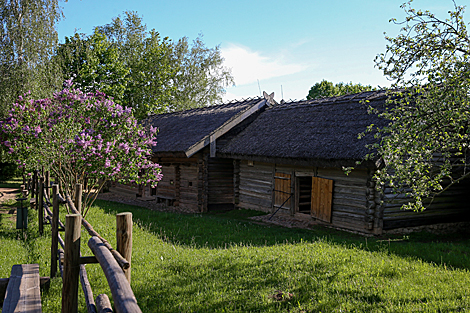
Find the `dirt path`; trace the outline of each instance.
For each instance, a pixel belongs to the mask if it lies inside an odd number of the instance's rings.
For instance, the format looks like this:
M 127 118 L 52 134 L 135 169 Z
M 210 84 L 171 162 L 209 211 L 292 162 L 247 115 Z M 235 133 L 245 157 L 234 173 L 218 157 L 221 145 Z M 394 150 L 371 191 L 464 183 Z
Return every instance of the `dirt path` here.
M 11 219 L 15 219 L 16 208 L 9 206 L 8 204 L 12 205 L 11 204 L 15 203 L 15 199 L 18 197 L 19 193 L 19 189 L 17 188 L 0 188 L 0 214 L 5 214 L 7 218 Z

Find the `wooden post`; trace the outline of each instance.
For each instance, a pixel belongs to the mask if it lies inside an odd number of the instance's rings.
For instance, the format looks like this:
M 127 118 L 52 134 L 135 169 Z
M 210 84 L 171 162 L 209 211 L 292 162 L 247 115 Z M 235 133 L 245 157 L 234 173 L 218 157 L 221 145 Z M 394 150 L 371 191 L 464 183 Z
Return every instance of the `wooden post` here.
M 41 177 L 39 181 L 38 200 L 36 203 L 38 212 L 38 216 L 39 230 L 40 235 L 43 235 L 44 229 L 44 208 L 43 204 L 44 194 L 44 177 Z
M 37 195 L 37 184 L 38 172 L 39 171 L 35 170 L 33 175 L 32 186 L 31 190 L 33 195 Z
M 50 194 L 51 194 L 49 190 L 50 188 L 50 172 L 48 171 L 46 171 L 45 176 L 45 192 L 48 198 L 50 199 Z
M 66 216 L 65 244 L 64 263 L 63 290 L 62 288 L 62 313 L 78 313 L 78 299 L 80 255 L 80 245 L 81 223 L 81 214 L 71 214 Z
M 82 190 L 83 192 L 82 184 L 76 184 L 75 193 L 75 199 L 74 204 L 77 211 L 81 214 L 82 212 Z
M 131 266 L 132 246 L 132 225 L 133 227 L 132 218 L 132 213 L 128 212 L 116 214 L 116 232 L 117 246 L 117 250 L 129 263 Z M 131 279 L 131 267 L 123 270 L 127 279 L 130 285 Z
M 58 194 L 59 190 L 57 184 L 52 185 L 53 207 L 53 212 L 51 224 L 52 228 L 52 232 L 51 255 L 51 264 L 50 277 L 52 278 L 56 276 L 57 272 L 57 267 L 58 245 L 58 232 L 59 210 L 59 203 Z

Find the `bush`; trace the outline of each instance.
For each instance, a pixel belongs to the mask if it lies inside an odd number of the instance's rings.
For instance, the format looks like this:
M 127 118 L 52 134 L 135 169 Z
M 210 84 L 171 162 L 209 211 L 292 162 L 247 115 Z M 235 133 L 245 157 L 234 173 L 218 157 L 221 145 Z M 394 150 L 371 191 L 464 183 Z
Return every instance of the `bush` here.
M 11 163 L 5 162 L 7 163 L 0 163 L 0 181 L 5 181 L 19 175 L 19 171 L 17 166 L 15 163 Z

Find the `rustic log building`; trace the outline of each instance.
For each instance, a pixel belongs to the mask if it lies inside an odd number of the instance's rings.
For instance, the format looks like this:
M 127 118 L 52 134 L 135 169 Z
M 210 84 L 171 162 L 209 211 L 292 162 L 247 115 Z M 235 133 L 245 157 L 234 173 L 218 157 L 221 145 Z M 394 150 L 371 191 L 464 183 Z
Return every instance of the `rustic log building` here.
M 322 99 L 276 104 L 270 99 L 256 99 L 188 111 L 153 116 L 146 122 L 159 127 L 158 144 L 154 151 L 154 160 L 163 166 L 164 178 L 153 193 L 160 201 L 202 212 L 217 208 L 245 208 L 273 212 L 279 209 L 279 213 L 314 219 L 320 223 L 333 227 L 371 234 L 380 234 L 385 230 L 438 223 L 460 221 L 468 219 L 467 197 L 464 190 L 469 187 L 467 182 L 455 186 L 435 199 L 427 210 L 419 213 L 400 210 L 400 206 L 408 200 L 394 194 L 387 187 L 382 194 L 376 190 L 372 176 L 380 166 L 381 158 L 363 162 L 364 156 L 371 152 L 365 145 L 375 140 L 370 133 L 358 140 L 358 134 L 362 132 L 371 124 L 383 126 L 386 122 L 375 115 L 367 113 L 367 106 L 380 107 L 384 105 L 386 94 L 380 91 Z M 356 167 L 350 174 L 346 175 L 343 167 Z M 363 161 L 360 165 L 356 161 Z
M 233 160 L 216 157 L 216 150 L 219 145 L 223 145 L 226 140 L 256 118 L 266 105 L 267 101 L 261 98 L 255 98 L 242 101 L 173 113 L 154 115 L 145 120 L 145 124 L 153 125 L 159 128 L 157 139 L 158 143 L 154 150 L 153 160 L 162 166 L 163 179 L 154 190 L 148 190 L 146 194 L 156 197 L 157 201 L 195 211 L 205 212 L 216 206 L 220 208 L 234 208 L 234 175 Z

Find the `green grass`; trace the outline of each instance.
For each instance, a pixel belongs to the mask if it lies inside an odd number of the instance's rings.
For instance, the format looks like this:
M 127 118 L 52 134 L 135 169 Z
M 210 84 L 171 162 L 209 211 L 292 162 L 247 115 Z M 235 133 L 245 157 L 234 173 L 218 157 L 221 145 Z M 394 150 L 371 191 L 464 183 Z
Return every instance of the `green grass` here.
M 470 309 L 470 238 L 467 234 L 437 236 L 426 233 L 379 238 L 367 238 L 347 233 L 320 228 L 313 230 L 302 230 L 260 225 L 251 222 L 247 218 L 260 212 L 240 210 L 217 214 L 183 214 L 156 212 L 137 207 L 103 201 L 99 201 L 86 219 L 115 247 L 115 213 L 129 211 L 133 213 L 134 223 L 132 267 L 132 286 L 142 312 L 416 312 L 462 312 Z M 39 262 L 41 275 L 49 276 L 50 235 L 38 236 L 35 211 L 30 211 L 31 220 L 28 231 L 24 234 L 7 220 L 0 221 L 0 277 L 7 277 L 13 264 L 28 262 Z M 54 278 L 49 290 L 42 293 L 43 312 L 60 312 L 61 278 Z M 98 264 L 88 264 L 87 271 L 95 297 L 100 293 L 111 294 L 101 269 Z M 92 255 L 86 244 L 89 236 L 82 230 L 82 255 Z M 81 290 L 79 312 L 86 312 Z M 285 295 L 280 300 L 273 297 L 279 293 Z

